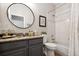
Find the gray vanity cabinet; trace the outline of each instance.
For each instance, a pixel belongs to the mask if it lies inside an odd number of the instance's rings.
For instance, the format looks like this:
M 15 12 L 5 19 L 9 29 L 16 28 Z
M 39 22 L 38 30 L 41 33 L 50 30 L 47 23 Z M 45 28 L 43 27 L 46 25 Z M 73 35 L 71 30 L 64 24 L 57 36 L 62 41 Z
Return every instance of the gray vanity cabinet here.
M 32 39 L 18 40 L 6 42 L 1 42 L 0 45 L 0 56 L 39 56 L 43 55 L 43 38 L 32 38 Z

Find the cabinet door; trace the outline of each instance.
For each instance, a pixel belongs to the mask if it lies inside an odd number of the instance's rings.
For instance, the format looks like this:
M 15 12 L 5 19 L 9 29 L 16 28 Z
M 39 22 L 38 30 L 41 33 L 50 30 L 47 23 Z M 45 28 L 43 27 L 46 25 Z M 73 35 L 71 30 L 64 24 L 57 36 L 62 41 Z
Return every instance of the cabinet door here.
M 22 40 L 24 41 L 19 40 L 21 41 L 18 40 L 16 41 L 8 42 L 0 43 L 0 51 L 4 51 L 16 49 L 20 47 L 28 47 L 28 41 Z
M 20 48 L 15 50 L 9 51 L 7 51 L 0 54 L 3 56 L 28 56 L 28 48 Z
M 39 56 L 43 55 L 43 49 L 42 45 L 44 45 L 40 43 L 40 44 L 31 45 L 29 48 L 29 56 Z

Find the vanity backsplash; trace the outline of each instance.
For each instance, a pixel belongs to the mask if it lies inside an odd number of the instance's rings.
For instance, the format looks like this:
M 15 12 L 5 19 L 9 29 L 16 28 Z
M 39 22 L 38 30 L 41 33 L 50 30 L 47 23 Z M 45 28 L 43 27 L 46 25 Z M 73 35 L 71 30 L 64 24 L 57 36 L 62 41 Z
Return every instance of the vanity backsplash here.
M 13 30 L 0 30 L 0 38 L 5 38 L 3 39 L 7 38 L 18 37 L 31 36 L 39 36 L 43 34 L 43 32 L 34 31 L 30 30 L 28 32 L 22 33 L 18 33 Z M 45 31 L 44 33 L 46 33 Z

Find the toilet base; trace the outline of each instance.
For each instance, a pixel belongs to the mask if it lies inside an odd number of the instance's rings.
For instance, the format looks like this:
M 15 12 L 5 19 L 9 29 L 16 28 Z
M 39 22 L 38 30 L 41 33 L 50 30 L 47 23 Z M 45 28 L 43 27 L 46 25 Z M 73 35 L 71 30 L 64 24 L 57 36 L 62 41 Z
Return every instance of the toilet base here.
M 47 50 L 47 56 L 55 56 L 54 51 L 49 50 L 48 52 Z
M 51 50 L 47 48 L 44 48 L 44 52 L 46 56 L 55 56 L 54 50 Z

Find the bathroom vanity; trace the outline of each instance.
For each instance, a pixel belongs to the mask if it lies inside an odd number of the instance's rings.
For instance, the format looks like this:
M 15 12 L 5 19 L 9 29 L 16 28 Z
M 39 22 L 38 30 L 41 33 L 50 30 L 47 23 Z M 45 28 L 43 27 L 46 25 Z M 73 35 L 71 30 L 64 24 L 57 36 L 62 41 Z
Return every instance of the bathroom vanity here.
M 43 36 L 32 36 L 28 37 L 18 37 L 5 39 L 0 39 L 0 56 L 42 56 L 43 54 Z

